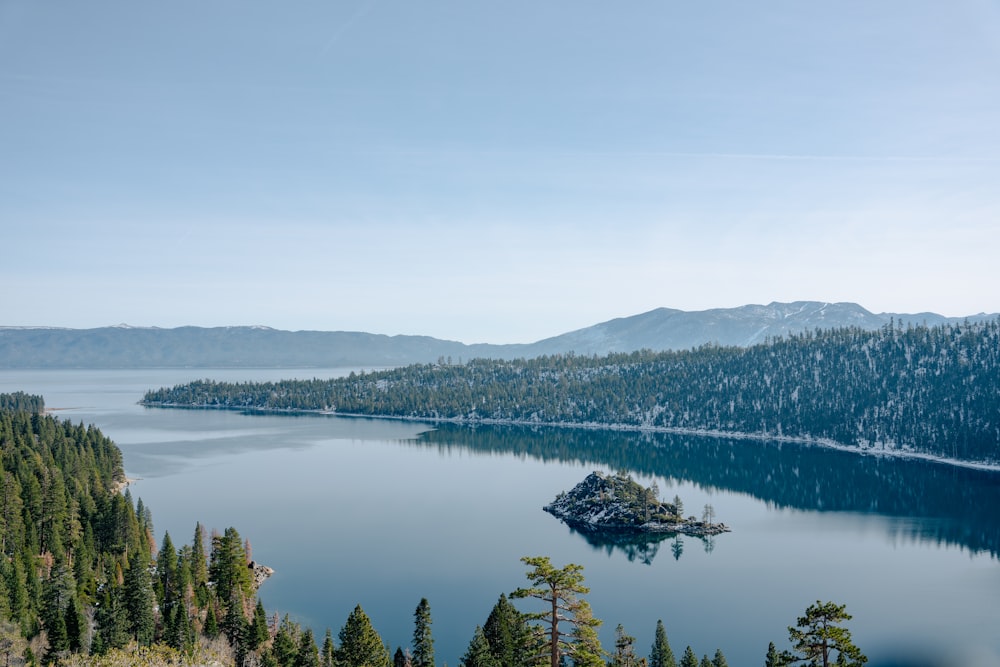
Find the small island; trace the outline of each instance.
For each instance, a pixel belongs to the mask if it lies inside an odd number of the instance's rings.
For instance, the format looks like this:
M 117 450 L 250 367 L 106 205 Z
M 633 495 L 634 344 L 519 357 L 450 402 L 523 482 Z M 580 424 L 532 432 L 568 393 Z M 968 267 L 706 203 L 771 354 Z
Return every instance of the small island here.
M 650 534 L 681 534 L 703 537 L 712 536 L 731 531 L 724 523 L 712 523 L 714 512 L 707 504 L 702 521 L 693 516 L 686 518 L 681 516 L 683 509 L 679 502 L 669 503 L 658 500 L 656 486 L 644 487 L 624 472 L 608 475 L 594 471 L 570 491 L 560 493 L 553 502 L 543 508 L 572 527 L 585 533 Z

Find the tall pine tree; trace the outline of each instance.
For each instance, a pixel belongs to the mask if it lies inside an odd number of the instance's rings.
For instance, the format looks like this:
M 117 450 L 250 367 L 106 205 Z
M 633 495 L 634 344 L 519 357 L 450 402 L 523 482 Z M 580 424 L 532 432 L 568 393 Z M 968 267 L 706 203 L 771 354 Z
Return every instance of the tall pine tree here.
M 414 613 L 415 621 L 415 626 L 413 638 L 413 646 L 412 661 L 413 667 L 435 667 L 434 654 L 434 642 L 431 631 L 432 621 L 429 604 L 426 598 L 422 598 L 419 603 Z
M 658 619 L 654 635 L 654 640 L 649 658 L 649 663 L 650 667 L 678 667 L 672 650 L 670 646 L 663 622 Z

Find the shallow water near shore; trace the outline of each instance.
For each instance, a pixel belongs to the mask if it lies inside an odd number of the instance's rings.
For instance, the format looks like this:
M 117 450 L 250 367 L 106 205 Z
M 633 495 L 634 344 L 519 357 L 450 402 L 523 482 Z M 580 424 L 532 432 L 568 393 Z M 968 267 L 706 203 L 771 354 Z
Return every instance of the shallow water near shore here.
M 336 634 L 355 604 L 361 603 L 392 650 L 411 642 L 414 609 L 422 596 L 430 600 L 438 663 L 457 664 L 477 624 L 482 624 L 498 596 L 526 583 L 522 555 L 549 555 L 555 564 L 583 564 L 595 616 L 604 620 L 600 637 L 610 648 L 617 623 L 637 638 L 638 653 L 647 654 L 657 618 L 663 620 L 677 656 L 690 644 L 699 656 L 721 648 L 732 666 L 762 664 L 768 641 L 787 648 L 787 627 L 816 599 L 846 604 L 855 641 L 875 664 L 903 664 L 917 655 L 946 664 L 1000 664 L 1000 561 L 1000 475 L 924 462 L 866 457 L 809 446 L 678 436 L 504 427 L 475 428 L 329 416 L 248 415 L 221 411 L 151 409 L 136 405 L 145 390 L 205 378 L 240 381 L 340 375 L 353 369 L 136 370 L 0 371 L 0 390 L 40 393 L 59 417 L 96 425 L 122 448 L 132 494 L 151 507 L 158 540 L 168 530 L 175 544 L 191 541 L 196 521 L 219 530 L 232 525 L 252 544 L 254 558 L 276 569 L 260 593 L 267 609 L 311 625 L 320 639 L 327 626 Z M 594 470 L 629 470 L 646 485 L 655 481 L 665 499 L 679 494 L 690 514 L 700 515 L 706 503 L 734 531 L 708 540 L 685 537 L 629 546 L 594 544 L 540 509 Z

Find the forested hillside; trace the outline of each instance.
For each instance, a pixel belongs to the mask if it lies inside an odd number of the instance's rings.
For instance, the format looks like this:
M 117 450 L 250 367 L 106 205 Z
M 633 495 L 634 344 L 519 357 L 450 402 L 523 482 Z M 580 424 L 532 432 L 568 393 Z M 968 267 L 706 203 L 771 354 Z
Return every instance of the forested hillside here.
M 964 461 L 1000 462 L 1000 322 L 901 328 L 891 323 L 876 331 L 846 328 L 793 335 L 748 348 L 708 346 L 686 352 L 640 352 L 599 357 L 560 355 L 510 361 L 474 360 L 464 364 L 425 364 L 328 380 L 227 384 L 207 380 L 146 393 L 145 405 L 274 410 L 321 410 L 341 413 L 476 422 L 501 422 L 706 431 L 831 441 L 852 447 L 907 450 Z
M 256 587 L 244 541 L 233 527 L 212 536 L 196 525 L 193 542 L 176 548 L 167 533 L 158 549 L 154 541 L 151 510 L 121 490 L 125 480 L 120 449 L 97 429 L 44 415 L 42 398 L 20 393 L 0 396 L 0 626 L 0 663 L 8 665 L 33 664 L 79 664 L 82 656 L 109 656 L 108 664 L 180 664 L 181 657 L 242 662 L 244 656 L 270 654 L 275 638 L 284 634 L 297 656 L 299 637 L 307 634 L 291 623 L 269 623 L 256 596 Z M 314 655 L 317 650 L 310 631 L 304 650 Z M 128 646 L 128 653 L 111 658 Z M 293 664 L 290 659 L 272 664 Z

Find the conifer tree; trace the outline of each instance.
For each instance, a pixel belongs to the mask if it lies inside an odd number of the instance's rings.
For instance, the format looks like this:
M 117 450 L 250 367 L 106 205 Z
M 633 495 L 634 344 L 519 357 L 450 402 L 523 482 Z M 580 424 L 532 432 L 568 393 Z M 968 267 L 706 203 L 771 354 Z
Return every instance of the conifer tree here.
M 649 663 L 650 667 L 678 667 L 672 650 L 670 646 L 663 622 L 658 619 L 654 635 L 654 640 L 649 658 Z
M 573 640 L 568 653 L 574 667 L 605 667 L 604 659 L 605 653 L 600 643 L 597 633 L 597 628 L 600 622 L 593 619 L 590 606 L 588 602 L 581 600 L 580 605 L 575 615 L 573 629 L 571 634 Z
M 219 633 L 219 626 L 214 604 L 209 603 L 206 612 L 206 618 L 202 632 L 204 636 L 210 639 L 213 639 L 217 637 Z
M 208 582 L 208 567 L 205 544 L 205 528 L 197 522 L 192 543 L 190 568 L 191 580 L 195 593 L 197 605 L 203 608 L 208 602 L 209 597 Z
M 42 621 L 47 633 L 48 641 L 48 648 L 46 652 L 46 661 L 58 660 L 69 652 L 72 641 L 66 624 L 67 610 L 75 604 L 75 585 L 68 567 L 64 564 L 59 564 L 53 570 L 51 575 L 44 585 L 42 616 Z M 79 635 L 75 639 L 79 644 Z M 78 634 L 80 628 L 76 628 Z
M 320 658 L 318 649 L 311 629 L 306 628 L 300 636 L 294 667 L 320 667 Z
M 296 657 L 298 648 L 297 637 L 297 629 L 287 615 L 282 619 L 276 632 L 272 645 L 271 653 L 274 657 L 277 664 L 283 667 L 293 664 Z
M 502 667 L 501 663 L 496 660 L 490 650 L 489 642 L 487 640 L 482 627 L 477 625 L 472 638 L 465 653 L 460 662 L 461 667 Z
M 489 615 L 483 627 L 483 633 L 489 645 L 491 654 L 500 665 L 518 667 L 534 664 L 538 660 L 532 660 L 537 651 L 536 638 L 522 613 L 518 611 L 502 593 Z
M 393 657 L 393 667 L 412 667 L 412 662 L 409 649 L 405 651 L 400 647 L 398 647 Z
M 713 667 L 728 667 L 727 661 L 721 649 L 717 649 L 711 662 Z
M 431 631 L 432 621 L 429 604 L 426 598 L 422 598 L 415 611 L 415 628 L 413 638 L 413 648 L 412 661 L 413 667 L 435 667 L 434 654 L 434 642 Z
M 320 661 L 321 667 L 334 667 L 334 661 L 335 647 L 331 631 L 328 627 L 325 633 L 323 645 L 320 650 Z
M 853 617 L 845 612 L 845 605 L 838 605 L 832 602 L 823 603 L 818 601 L 806 609 L 805 615 L 797 619 L 797 627 L 788 626 L 789 638 L 799 655 L 788 653 L 783 655 L 787 663 L 804 662 L 809 665 L 828 667 L 835 662 L 831 660 L 836 656 L 835 664 L 841 667 L 861 667 L 869 660 L 852 642 L 850 631 L 840 626 L 843 621 L 849 620 Z
M 339 667 L 388 667 L 390 662 L 389 653 L 381 638 L 372 625 L 369 618 L 360 605 L 356 605 L 338 635 L 339 643 L 335 654 Z
M 140 646 L 148 646 L 153 642 L 156 629 L 156 622 L 154 616 L 154 596 L 148 562 L 141 554 L 137 554 L 132 560 L 131 566 L 123 574 L 123 587 L 125 603 L 128 615 L 130 631 Z M 164 616 L 163 620 L 165 625 L 170 616 Z
M 696 655 L 693 651 L 692 647 L 688 645 L 685 650 L 680 663 L 680 667 L 699 667 L 699 662 Z
M 767 650 L 764 667 L 784 667 L 784 663 L 773 642 L 769 642 L 768 650 Z
M 256 650 L 270 639 L 267 616 L 262 602 L 258 600 L 255 608 L 254 613 L 248 632 L 249 649 Z
M 712 661 L 708 658 L 707 654 L 702 656 L 703 657 L 700 663 L 700 667 L 712 667 Z
M 572 563 L 560 568 L 553 567 L 548 557 L 524 557 L 520 560 L 532 568 L 526 575 L 533 585 L 529 588 L 519 588 L 510 595 L 517 598 L 533 597 L 546 603 L 547 611 L 529 614 L 529 618 L 541 621 L 547 625 L 544 650 L 550 657 L 550 667 L 559 667 L 563 655 L 568 653 L 576 641 L 583 639 L 573 659 L 583 661 L 601 657 L 603 652 L 596 638 L 596 628 L 602 622 L 593 618 L 588 604 L 576 596 L 588 593 L 590 589 L 583 585 L 582 566 Z M 567 632 L 559 625 L 564 622 L 574 627 L 577 636 L 574 641 L 573 631 Z
M 646 667 L 647 661 L 636 656 L 634 648 L 635 637 L 626 634 L 623 627 L 620 623 L 616 628 L 615 637 L 615 650 L 608 665 L 611 667 Z
M 104 598 L 96 613 L 97 634 L 95 641 L 94 652 L 101 653 L 125 646 L 130 638 L 131 629 L 124 591 L 121 586 L 109 585 L 105 592 Z
M 225 634 L 237 658 L 237 664 L 241 663 L 249 648 L 248 642 L 249 624 L 243 613 L 243 601 L 237 590 L 233 590 L 232 596 L 224 617 L 221 629 Z

